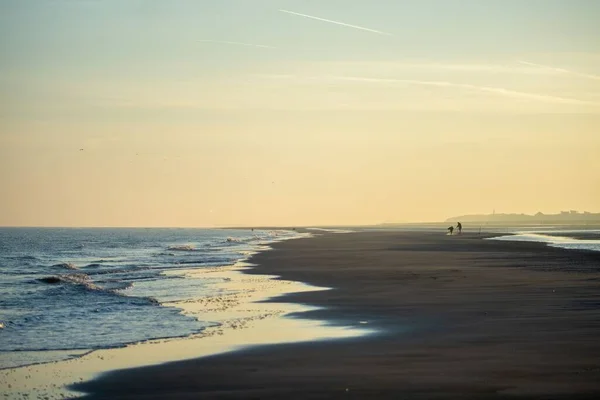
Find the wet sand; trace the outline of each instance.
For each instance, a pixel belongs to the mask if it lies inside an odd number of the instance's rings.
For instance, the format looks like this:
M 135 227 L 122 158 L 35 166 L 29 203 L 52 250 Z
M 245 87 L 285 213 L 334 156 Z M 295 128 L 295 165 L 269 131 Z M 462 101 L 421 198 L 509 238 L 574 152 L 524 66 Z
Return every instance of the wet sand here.
M 11 399 L 44 399 L 49 400 L 78 397 L 80 393 L 69 391 L 70 385 L 90 380 L 108 371 L 120 370 L 180 361 L 229 352 L 250 346 L 361 336 L 368 332 L 368 328 L 353 329 L 324 325 L 321 321 L 286 318 L 290 313 L 301 313 L 316 308 L 296 303 L 282 303 L 268 300 L 279 298 L 287 294 L 329 289 L 307 285 L 303 283 L 279 279 L 275 276 L 242 273 L 250 267 L 242 261 L 230 266 L 212 267 L 186 270 L 178 269 L 164 273 L 173 276 L 184 276 L 188 279 L 203 279 L 207 284 L 206 290 L 200 296 L 179 301 L 161 303 L 166 307 L 173 307 L 189 317 L 209 322 L 213 325 L 198 333 L 187 337 L 150 340 L 132 344 L 122 347 L 82 351 L 80 356 L 56 362 L 34 364 L 13 368 L 0 369 L 0 397 Z M 64 358 L 65 353 L 77 353 L 76 350 L 57 354 Z M 6 361 L 11 354 L 0 354 Z M 16 355 L 22 360 L 25 356 L 20 352 Z M 40 357 L 34 352 L 29 357 Z M 48 357 L 48 352 L 43 352 L 43 358 Z
M 258 267 L 246 273 L 275 274 L 285 279 L 334 288 L 329 291 L 305 292 L 286 296 L 286 300 L 326 308 L 300 314 L 300 318 L 326 319 L 335 324 L 377 329 L 380 333 L 366 337 L 319 342 L 254 347 L 241 351 L 168 364 L 113 372 L 93 381 L 76 385 L 94 399 L 261 399 L 352 398 L 429 399 L 433 398 L 496 399 L 512 398 L 553 399 L 600 398 L 600 253 L 565 250 L 534 243 L 483 240 L 475 235 L 450 236 L 425 232 L 361 232 L 346 234 L 325 234 L 321 236 L 278 243 L 273 251 L 257 254 L 251 260 Z

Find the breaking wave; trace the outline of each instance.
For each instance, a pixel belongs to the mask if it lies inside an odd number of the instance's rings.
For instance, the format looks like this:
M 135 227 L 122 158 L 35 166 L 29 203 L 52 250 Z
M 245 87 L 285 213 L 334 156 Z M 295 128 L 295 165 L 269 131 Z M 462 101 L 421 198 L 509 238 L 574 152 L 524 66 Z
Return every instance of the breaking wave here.
M 191 245 L 172 245 L 174 246 L 170 246 L 166 249 L 173 251 L 181 251 L 186 252 L 197 251 L 195 247 Z
M 0 283 L 16 288 L 3 294 L 2 303 L 0 351 L 28 351 L 82 348 L 88 349 L 114 347 L 147 339 L 186 336 L 202 330 L 212 324 L 184 314 L 176 307 L 166 304 L 211 293 L 207 285 L 212 278 L 190 278 L 180 274 L 180 270 L 209 269 L 215 266 L 230 265 L 263 249 L 260 244 L 298 235 L 263 231 L 182 229 L 50 229 L 46 230 L 0 229 L 0 238 L 4 254 L 0 255 Z M 27 243 L 22 239 L 27 233 Z
M 51 266 L 54 268 L 59 268 L 71 270 L 78 270 L 79 268 L 73 264 L 71 263 L 61 263 Z
M 88 275 L 83 273 L 74 273 L 72 274 L 68 274 L 46 277 L 36 279 L 40 282 L 50 284 L 58 284 L 63 283 L 81 286 L 87 289 L 92 290 L 104 290 L 102 287 L 98 286 L 93 283 Z

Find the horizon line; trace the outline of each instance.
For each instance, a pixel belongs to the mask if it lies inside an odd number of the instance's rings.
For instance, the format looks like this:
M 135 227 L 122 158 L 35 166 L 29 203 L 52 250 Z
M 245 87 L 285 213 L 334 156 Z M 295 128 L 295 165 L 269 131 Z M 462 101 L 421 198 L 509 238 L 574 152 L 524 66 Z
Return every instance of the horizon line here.
M 212 226 L 101 226 L 97 225 L 91 226 L 81 226 L 37 225 L 0 225 L 0 229 L 5 228 L 39 228 L 62 229 L 234 229 L 238 228 L 243 229 L 280 228 L 292 228 L 335 227 L 363 227 L 376 226 L 389 223 L 400 224 L 430 224 L 441 223 L 445 221 L 429 221 L 405 222 L 382 222 L 367 224 L 321 224 L 299 225 L 288 224 L 284 225 L 234 225 Z

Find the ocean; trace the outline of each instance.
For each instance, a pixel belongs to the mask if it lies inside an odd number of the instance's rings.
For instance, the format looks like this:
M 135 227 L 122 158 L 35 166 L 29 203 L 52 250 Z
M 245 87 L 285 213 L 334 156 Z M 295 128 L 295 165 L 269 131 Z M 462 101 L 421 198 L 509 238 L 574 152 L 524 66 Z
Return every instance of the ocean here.
M 576 230 L 562 229 L 558 228 L 549 230 L 516 230 L 510 235 L 494 237 L 490 240 L 525 241 L 546 243 L 547 246 L 568 249 L 594 251 L 600 251 L 600 230 L 596 229 Z
M 303 236 L 293 231 L 195 229 L 115 228 L 0 228 L 0 368 L 5 368 L 77 357 L 95 349 L 118 347 L 152 339 L 181 337 L 198 333 L 216 324 L 181 312 L 174 304 L 225 290 L 215 284 L 218 278 L 189 279 L 187 275 L 176 272 L 233 265 L 270 243 Z
M 207 313 L 184 310 L 186 302 L 207 298 L 225 298 L 240 295 L 223 284 L 228 278 L 206 271 L 237 264 L 274 242 L 309 235 L 290 231 L 153 228 L 93 228 L 0 228 L 0 369 L 75 358 L 95 350 L 122 347 L 128 344 L 151 340 L 184 337 L 203 332 L 206 328 L 219 326 L 223 323 L 207 317 Z M 540 241 L 556 247 L 600 251 L 600 230 L 566 230 L 560 229 L 519 231 L 515 229 L 509 235 L 497 237 L 492 240 L 515 240 Z M 348 232 L 343 230 L 331 230 L 340 233 Z

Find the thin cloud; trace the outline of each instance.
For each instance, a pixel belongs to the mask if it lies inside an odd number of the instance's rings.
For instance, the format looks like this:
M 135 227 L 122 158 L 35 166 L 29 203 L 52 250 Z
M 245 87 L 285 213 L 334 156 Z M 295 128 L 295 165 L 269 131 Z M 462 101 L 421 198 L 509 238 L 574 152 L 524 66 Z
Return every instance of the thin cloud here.
M 291 11 L 282 9 L 278 11 L 290 14 L 307 18 L 339 25 L 356 29 L 370 32 L 383 35 L 392 36 L 392 34 L 373 29 L 355 25 L 349 24 L 342 22 L 318 17 L 304 14 Z
M 231 45 L 245 46 L 249 47 L 268 48 L 274 49 L 277 47 L 266 45 L 249 43 L 239 42 L 230 41 L 212 40 L 199 40 L 199 42 L 208 43 L 224 44 Z
M 336 76 L 332 79 L 341 80 L 363 82 L 388 83 L 400 83 L 426 86 L 449 87 L 480 91 L 515 98 L 520 98 L 544 102 L 566 104 L 585 105 L 600 106 L 600 103 L 570 98 L 516 91 L 503 88 L 473 85 L 441 81 L 426 81 L 416 80 L 394 79 L 371 78 L 355 77 L 342 77 Z
M 533 63 L 525 61 L 519 61 L 519 63 L 525 65 L 553 71 L 561 73 L 568 74 L 585 78 L 596 80 L 600 80 L 600 76 L 591 74 L 580 73 L 580 72 L 549 66 Z
M 415 72 L 420 73 L 442 72 L 448 74 L 490 74 L 525 75 L 537 76 L 541 75 L 554 76 L 561 74 L 553 70 L 534 68 L 524 65 L 514 64 L 485 64 L 469 63 L 457 64 L 437 62 L 391 61 L 314 61 L 302 63 L 300 66 L 292 64 L 288 69 L 300 72 L 305 75 L 334 75 L 341 70 L 351 76 L 406 76 L 411 75 Z M 446 80 L 454 80 L 454 78 L 445 77 Z

